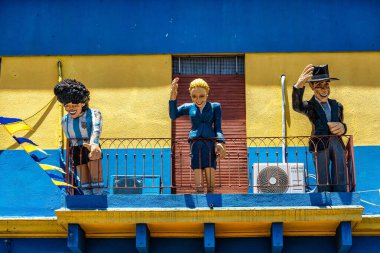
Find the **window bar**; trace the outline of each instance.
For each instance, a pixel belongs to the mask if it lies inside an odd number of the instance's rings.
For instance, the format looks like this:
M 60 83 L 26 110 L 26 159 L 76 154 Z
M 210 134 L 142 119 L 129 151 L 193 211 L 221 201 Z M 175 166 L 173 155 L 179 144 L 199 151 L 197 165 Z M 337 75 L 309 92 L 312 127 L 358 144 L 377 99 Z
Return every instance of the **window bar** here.
M 180 61 L 181 57 L 178 57 L 178 63 L 179 61 L 178 68 L 179 74 L 181 74 L 181 59 Z
M 235 73 L 238 74 L 238 56 L 235 56 Z

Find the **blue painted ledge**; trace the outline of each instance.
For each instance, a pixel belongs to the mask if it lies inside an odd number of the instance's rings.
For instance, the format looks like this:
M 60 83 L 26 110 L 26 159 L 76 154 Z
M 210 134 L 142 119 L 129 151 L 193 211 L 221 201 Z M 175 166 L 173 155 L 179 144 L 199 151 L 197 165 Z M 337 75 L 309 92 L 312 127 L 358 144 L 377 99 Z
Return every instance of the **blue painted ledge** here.
M 309 194 L 205 194 L 151 195 L 110 195 L 106 196 L 86 195 L 82 195 L 66 196 L 66 208 L 74 210 L 89 210 L 113 208 L 190 208 L 188 209 L 207 207 L 211 208 L 216 207 L 260 207 L 303 206 L 321 206 L 319 207 L 332 206 L 360 205 L 360 193 L 311 193 Z

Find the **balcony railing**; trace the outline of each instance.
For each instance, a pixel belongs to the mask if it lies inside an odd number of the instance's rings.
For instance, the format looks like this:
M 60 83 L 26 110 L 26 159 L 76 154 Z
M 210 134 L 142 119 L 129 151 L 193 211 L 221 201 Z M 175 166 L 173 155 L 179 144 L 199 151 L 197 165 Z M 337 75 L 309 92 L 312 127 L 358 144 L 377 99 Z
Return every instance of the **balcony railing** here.
M 215 175 L 215 193 L 300 193 L 320 191 L 354 191 L 356 186 L 353 141 L 352 136 L 324 136 L 318 137 L 298 136 L 296 137 L 266 137 L 226 138 L 225 143 L 227 152 L 225 158 L 217 163 Z M 66 181 L 83 189 L 97 190 L 101 188 L 108 194 L 158 194 L 195 193 L 194 173 L 190 165 L 190 145 L 187 139 L 153 138 L 103 138 L 100 142 L 103 154 L 101 159 L 90 166 L 92 184 L 84 184 L 78 168 L 73 162 L 74 158 L 72 150 L 76 140 L 68 140 L 66 154 Z M 196 154 L 200 159 L 205 152 L 211 153 L 215 151 L 208 149 Z M 199 142 L 216 141 L 209 139 L 193 140 L 193 144 Z M 82 146 L 79 150 L 79 157 L 86 155 Z M 75 194 L 74 189 L 67 189 L 68 194 Z

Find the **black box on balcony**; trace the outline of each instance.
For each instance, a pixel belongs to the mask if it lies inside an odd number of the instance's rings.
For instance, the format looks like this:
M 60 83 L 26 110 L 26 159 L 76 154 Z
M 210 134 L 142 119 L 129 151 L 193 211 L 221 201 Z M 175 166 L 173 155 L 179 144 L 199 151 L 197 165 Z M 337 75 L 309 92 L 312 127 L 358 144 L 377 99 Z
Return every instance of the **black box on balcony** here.
M 150 176 L 134 175 L 112 175 L 111 180 L 112 178 L 112 183 L 110 191 L 111 194 L 160 194 L 160 176 L 156 176 L 148 175 Z

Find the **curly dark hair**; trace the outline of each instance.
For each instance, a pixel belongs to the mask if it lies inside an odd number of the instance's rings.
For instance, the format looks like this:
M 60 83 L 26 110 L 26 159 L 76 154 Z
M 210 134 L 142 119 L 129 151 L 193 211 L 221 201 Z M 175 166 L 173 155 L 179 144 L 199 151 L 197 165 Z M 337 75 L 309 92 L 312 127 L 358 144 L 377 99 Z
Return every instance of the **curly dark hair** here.
M 65 79 L 60 82 L 54 87 L 54 93 L 56 96 L 59 102 L 65 105 L 65 104 L 72 103 L 76 104 L 81 103 L 85 103 L 85 106 L 81 109 L 85 112 L 88 108 L 88 104 L 90 99 L 90 93 L 88 89 L 81 82 L 77 81 L 74 79 Z

